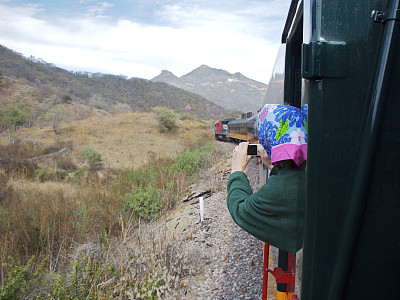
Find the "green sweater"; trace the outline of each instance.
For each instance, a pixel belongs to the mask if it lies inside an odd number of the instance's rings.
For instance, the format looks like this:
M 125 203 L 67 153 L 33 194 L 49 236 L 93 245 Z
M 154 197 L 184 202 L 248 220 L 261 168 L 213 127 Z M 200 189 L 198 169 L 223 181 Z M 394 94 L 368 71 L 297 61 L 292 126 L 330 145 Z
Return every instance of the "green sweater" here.
M 229 211 L 232 217 L 237 224 L 249 233 L 261 240 L 271 245 L 294 254 L 302 247 L 303 237 L 304 217 L 305 195 L 305 163 L 297 170 L 291 170 L 281 169 L 277 167 L 273 168 L 267 181 L 258 192 L 253 193 L 248 179 L 245 173 L 239 171 L 232 174 L 230 176 L 227 188 L 228 192 L 227 203 Z

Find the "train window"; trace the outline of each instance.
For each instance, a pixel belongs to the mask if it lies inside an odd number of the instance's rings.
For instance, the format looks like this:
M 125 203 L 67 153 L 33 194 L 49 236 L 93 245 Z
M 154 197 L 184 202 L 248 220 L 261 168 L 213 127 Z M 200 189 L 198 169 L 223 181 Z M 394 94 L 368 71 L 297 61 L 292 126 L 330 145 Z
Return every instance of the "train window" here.
M 284 103 L 293 106 L 300 107 L 302 104 L 301 97 L 302 99 L 302 94 L 301 59 L 301 47 L 303 40 L 303 6 L 301 1 L 297 10 L 297 13 L 291 27 L 291 30 L 288 35 L 286 39 L 286 56 L 284 94 Z
M 285 53 L 286 45 L 282 44 L 279 49 L 272 74 L 269 82 L 267 92 L 265 97 L 264 104 L 283 104 L 284 77 L 285 61 Z

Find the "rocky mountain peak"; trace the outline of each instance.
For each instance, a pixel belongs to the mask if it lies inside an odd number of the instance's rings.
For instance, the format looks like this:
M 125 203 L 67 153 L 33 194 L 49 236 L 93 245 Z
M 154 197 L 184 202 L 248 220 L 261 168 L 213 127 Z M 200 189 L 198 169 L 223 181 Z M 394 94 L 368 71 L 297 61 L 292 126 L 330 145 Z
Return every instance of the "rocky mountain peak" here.
M 161 82 L 166 83 L 179 88 L 184 89 L 185 89 L 186 85 L 183 81 L 182 81 L 175 75 L 171 72 L 167 70 L 162 70 L 160 74 L 152 79 L 153 82 Z
M 178 78 L 169 71 L 163 70 L 161 74 L 152 79 L 152 81 L 163 82 L 192 92 L 200 95 L 217 104 L 229 109 L 235 109 L 246 112 L 250 111 L 254 112 L 261 108 L 263 103 L 267 88 L 266 84 L 250 79 L 239 72 L 232 74 L 225 70 L 213 68 L 203 64 L 189 73 Z
M 173 73 L 167 70 L 162 70 L 160 75 L 171 75 L 176 77 Z

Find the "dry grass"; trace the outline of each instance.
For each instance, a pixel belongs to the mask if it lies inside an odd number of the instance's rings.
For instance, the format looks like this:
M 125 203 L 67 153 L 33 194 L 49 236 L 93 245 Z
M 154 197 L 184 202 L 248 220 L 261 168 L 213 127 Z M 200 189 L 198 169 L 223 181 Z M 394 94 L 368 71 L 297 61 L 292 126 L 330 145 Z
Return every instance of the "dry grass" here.
M 124 243 L 130 230 L 137 226 L 137 220 L 128 220 L 120 198 L 133 188 L 127 182 L 127 172 L 155 163 L 161 165 L 163 161 L 167 162 L 188 148 L 192 148 L 212 139 L 212 133 L 201 123 L 194 121 L 181 121 L 179 129 L 175 133 L 161 134 L 157 123 L 151 114 L 122 114 L 84 120 L 62 125 L 60 135 L 55 135 L 50 127 L 42 127 L 24 128 L 12 134 L 16 144 L 10 144 L 8 135 L 4 134 L 0 136 L 0 156 L 7 159 L 0 162 L 0 267 L 10 255 L 25 264 L 33 254 L 39 259 L 48 256 L 48 270 L 58 272 L 71 264 L 69 253 L 89 240 L 96 241 L 96 250 L 113 247 L 111 241 L 117 239 L 114 243 Z M 176 268 L 182 268 L 183 258 L 159 249 L 166 248 L 172 249 L 165 240 L 155 248 L 155 239 L 160 239 L 150 232 L 148 237 L 140 237 L 142 241 L 149 241 L 139 245 L 134 249 L 119 248 L 120 253 L 126 251 L 127 256 L 119 259 L 118 267 L 124 268 L 125 260 L 149 262 L 143 268 L 145 277 L 168 260 L 175 260 Z M 99 170 L 86 168 L 81 156 L 81 149 L 86 147 L 101 153 L 102 166 Z M 130 284 L 137 284 L 140 290 L 147 279 L 135 276 L 136 265 L 127 265 L 127 269 L 119 270 L 120 276 L 130 273 L 135 279 L 130 279 Z M 183 177 L 172 180 L 178 187 L 172 193 L 178 199 L 187 179 Z M 32 162 L 26 159 L 55 152 L 64 147 L 68 148 L 67 152 L 49 157 L 42 157 Z M 3 285 L 8 270 L 1 267 L 1 282 Z M 66 178 L 57 176 L 61 169 L 66 174 Z M 99 280 L 106 280 L 109 273 L 105 272 Z M 150 257 L 160 257 L 160 253 L 163 258 L 156 262 Z M 167 279 L 171 287 L 175 279 Z M 117 265 L 115 256 L 110 263 Z M 165 178 L 165 183 L 171 183 L 170 179 Z M 107 252 L 100 255 L 107 257 Z M 101 268 L 108 268 L 105 264 Z
M 160 133 L 157 121 L 152 114 L 148 114 L 130 113 L 91 118 L 67 124 L 61 124 L 60 129 L 61 135 L 55 135 L 50 126 L 44 127 L 24 128 L 13 134 L 14 139 L 23 140 L 39 141 L 42 143 L 50 145 L 64 141 L 70 141 L 74 150 L 72 155 L 76 160 L 79 156 L 80 150 L 85 147 L 98 151 L 101 155 L 104 167 L 115 169 L 133 169 L 143 165 L 155 158 L 172 158 L 180 153 L 190 145 L 198 142 L 205 133 L 204 124 L 194 121 L 185 120 L 181 121 L 180 128 L 174 133 L 164 134 Z M 8 144 L 8 135 L 3 134 L 0 139 L 0 144 Z

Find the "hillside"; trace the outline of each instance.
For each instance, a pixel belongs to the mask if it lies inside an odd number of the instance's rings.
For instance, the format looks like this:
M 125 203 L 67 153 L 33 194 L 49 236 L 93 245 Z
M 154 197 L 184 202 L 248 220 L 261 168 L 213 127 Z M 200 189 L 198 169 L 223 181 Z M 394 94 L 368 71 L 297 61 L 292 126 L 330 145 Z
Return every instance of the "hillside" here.
M 69 150 L 57 157 L 43 157 L 25 171 L 16 176 L 18 165 L 13 164 L 0 175 L 1 226 L 9 230 L 0 231 L 0 253 L 22 260 L 24 267 L 32 252 L 38 256 L 25 274 L 24 288 L 14 289 L 11 299 L 36 298 L 52 295 L 54 299 L 68 299 L 72 295 L 78 295 L 76 299 L 95 297 L 101 299 L 151 299 L 139 296 L 150 293 L 159 295 L 159 299 L 238 299 L 242 297 L 249 299 L 260 299 L 261 292 L 262 254 L 263 244 L 236 225 L 230 215 L 226 205 L 226 186 L 229 176 L 232 150 L 235 144 L 218 142 L 211 155 L 205 155 L 195 180 L 163 164 L 180 154 L 190 140 L 192 145 L 200 145 L 207 130 L 202 123 L 185 120 L 175 134 L 159 134 L 156 121 L 147 114 L 117 114 L 111 116 L 80 121 L 64 125 L 60 136 L 52 135 L 48 128 L 24 128 L 15 132 L 14 138 L 19 140 L 20 155 L 36 156 L 39 148 L 46 145 L 47 150 L 53 151 L 65 146 Z M 155 202 L 163 200 L 157 208 L 162 217 L 155 221 L 140 219 L 124 204 L 126 200 L 137 200 L 138 195 L 150 198 L 151 202 L 141 201 L 144 208 Z M 86 147 L 101 153 L 101 165 L 89 170 L 80 156 Z M 246 171 L 254 188 L 258 188 L 258 166 L 255 160 L 250 162 Z M 11 158 L 17 158 L 11 151 L 14 147 L 8 143 L 8 137 L 0 134 L 0 149 Z M 204 195 L 205 221 L 199 221 L 199 195 Z M 40 270 L 41 256 L 48 256 L 50 266 Z M 9 280 L 5 275 L 5 286 L 14 287 L 20 282 Z M 274 278 L 270 276 L 269 288 L 274 286 Z M 10 265 L 3 265 L 2 273 L 10 269 Z M 171 213 L 164 210 L 165 204 L 172 208 Z M 148 135 L 150 144 L 151 148 L 145 146 Z M 191 159 L 196 152 L 187 153 Z
M 1 106 L 21 104 L 29 107 L 32 120 L 50 107 L 61 103 L 73 103 L 83 105 L 87 107 L 108 112 L 149 112 L 156 106 L 166 106 L 178 113 L 184 113 L 196 118 L 205 118 L 210 119 L 212 115 L 228 113 L 216 104 L 198 95 L 167 84 L 138 78 L 128 78 L 121 76 L 83 72 L 73 73 L 39 59 L 32 57 L 28 59 L 6 47 L 0 46 L 0 102 Z
M 155 82 L 163 82 L 188 91 L 198 94 L 227 109 L 234 109 L 245 112 L 250 111 L 254 112 L 261 108 L 263 103 L 267 88 L 266 84 L 250 79 L 239 73 L 232 74 L 224 70 L 212 68 L 202 65 L 189 73 L 180 77 L 178 77 L 169 71 L 163 69 L 162 73 L 151 80 Z
M 179 203 L 189 184 L 194 182 L 196 178 L 192 172 L 212 163 L 214 145 L 212 131 L 204 123 L 193 120 L 179 120 L 176 130 L 161 133 L 155 117 L 149 113 L 126 113 L 92 118 L 61 124 L 59 134 L 55 135 L 48 126 L 34 126 L 0 134 L 0 256 L 1 270 L 0 299 L 47 299 L 50 294 L 53 299 L 117 299 L 139 299 L 129 295 L 144 292 L 148 287 L 141 274 L 148 278 L 154 274 L 153 252 L 142 252 L 143 247 L 153 247 L 153 243 L 142 242 L 129 248 L 127 241 L 135 240 L 137 229 L 154 220 Z M 23 270 L 23 287 L 14 276 L 13 261 L 18 261 L 17 268 Z M 124 248 L 116 247 L 120 240 Z M 101 285 L 111 279 L 110 284 Z

